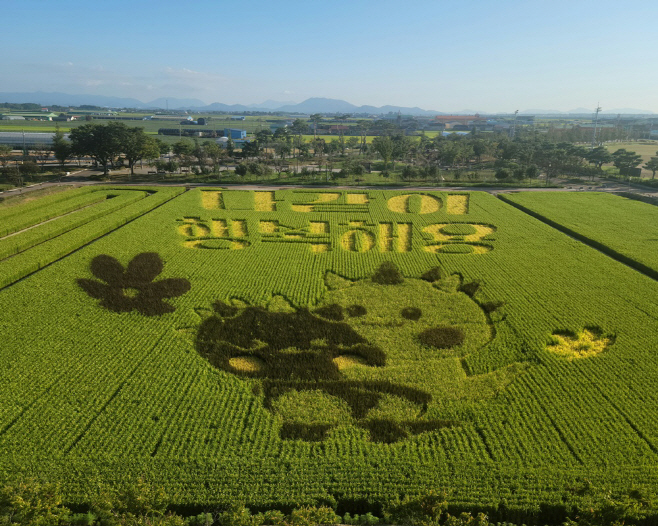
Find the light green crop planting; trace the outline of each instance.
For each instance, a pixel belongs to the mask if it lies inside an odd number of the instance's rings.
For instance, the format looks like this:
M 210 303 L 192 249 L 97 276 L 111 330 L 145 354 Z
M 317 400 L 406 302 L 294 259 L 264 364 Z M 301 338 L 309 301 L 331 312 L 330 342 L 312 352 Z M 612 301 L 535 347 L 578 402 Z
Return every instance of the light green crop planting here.
M 586 502 L 578 489 L 585 479 L 616 494 L 638 487 L 649 495 L 658 489 L 658 383 L 658 315 L 658 282 L 493 196 L 478 192 L 464 193 L 363 190 L 268 190 L 105 187 L 24 205 L 33 220 L 56 219 L 0 241 L 5 251 L 0 271 L 0 483 L 32 477 L 61 483 L 68 503 L 85 503 L 101 479 L 121 486 L 142 477 L 164 487 L 178 505 L 212 508 L 240 500 L 258 506 L 369 502 L 374 505 L 402 495 L 447 489 L 459 505 L 514 510 L 516 522 L 534 523 L 538 509 L 557 509 L 554 523 L 562 520 L 558 510 Z M 646 215 L 636 222 L 609 196 L 574 197 L 548 194 L 508 198 L 651 266 Z M 607 210 L 625 226 L 594 225 Z M 86 203 L 90 206 L 65 216 L 65 210 Z M 588 222 L 577 221 L 578 207 Z

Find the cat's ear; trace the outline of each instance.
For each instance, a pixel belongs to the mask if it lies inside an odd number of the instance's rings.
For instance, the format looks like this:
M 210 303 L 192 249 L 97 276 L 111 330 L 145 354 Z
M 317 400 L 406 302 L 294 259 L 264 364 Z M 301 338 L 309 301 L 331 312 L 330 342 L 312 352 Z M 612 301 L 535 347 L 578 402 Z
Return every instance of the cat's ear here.
M 353 282 L 347 279 L 342 277 L 335 273 L 328 270 L 325 274 L 324 280 L 326 287 L 330 290 L 337 290 L 346 288 L 352 286 Z

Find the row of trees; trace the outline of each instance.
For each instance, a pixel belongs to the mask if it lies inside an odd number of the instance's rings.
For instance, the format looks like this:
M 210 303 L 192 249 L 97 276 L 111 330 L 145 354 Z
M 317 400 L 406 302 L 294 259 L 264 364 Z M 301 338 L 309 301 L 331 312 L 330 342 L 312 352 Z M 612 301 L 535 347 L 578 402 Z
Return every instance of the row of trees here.
M 72 129 L 70 133 L 70 142 L 64 139 L 63 134 L 57 129 L 53 142 L 53 153 L 62 165 L 70 155 L 92 157 L 103 169 L 107 176 L 109 166 L 122 155 L 126 160 L 133 176 L 135 164 L 143 159 L 155 160 L 169 151 L 168 145 L 154 137 L 147 135 L 142 128 L 130 127 L 123 123 L 113 121 L 104 125 L 98 124 L 88 124 Z
M 256 132 L 254 138 L 237 153 L 231 139 L 224 148 L 214 141 L 201 142 L 183 139 L 170 146 L 142 129 L 114 121 L 104 124 L 86 124 L 73 129 L 68 141 L 58 128 L 55 134 L 51 150 L 62 166 L 72 157 L 91 157 L 106 172 L 119 160 L 127 162 L 133 175 L 136 163 L 146 160 L 160 171 L 174 172 L 183 166 L 202 174 L 218 173 L 226 160 L 242 160 L 237 169 L 238 174 L 249 172 L 259 175 L 267 175 L 275 169 L 280 173 L 294 163 L 298 173 L 316 173 L 324 167 L 327 174 L 358 175 L 371 170 L 373 161 L 379 157 L 383 162 L 383 176 L 396 169 L 396 163 L 402 163 L 401 177 L 405 179 L 438 178 L 441 170 L 452 170 L 453 174 L 468 173 L 476 178 L 478 169 L 492 169 L 499 180 L 533 178 L 543 173 L 548 180 L 558 175 L 594 175 L 601 172 L 603 165 L 613 163 L 622 174 L 629 175 L 642 163 L 641 155 L 621 148 L 611 153 L 603 145 L 592 149 L 567 142 L 554 142 L 539 134 L 519 134 L 514 140 L 503 134 L 438 135 L 432 138 L 425 135 L 410 137 L 395 132 L 394 128 L 367 143 L 365 134 L 359 137 L 340 135 L 330 142 L 318 137 L 305 141 L 309 127 L 305 121 L 297 118 L 291 127 L 278 129 L 273 133 L 268 129 Z M 11 149 L 0 147 L 0 162 L 4 168 L 11 157 Z M 654 173 L 658 170 L 658 157 L 654 157 L 643 166 Z M 162 160 L 162 155 L 173 154 L 174 159 Z M 26 170 L 31 166 L 25 163 L 20 168 Z

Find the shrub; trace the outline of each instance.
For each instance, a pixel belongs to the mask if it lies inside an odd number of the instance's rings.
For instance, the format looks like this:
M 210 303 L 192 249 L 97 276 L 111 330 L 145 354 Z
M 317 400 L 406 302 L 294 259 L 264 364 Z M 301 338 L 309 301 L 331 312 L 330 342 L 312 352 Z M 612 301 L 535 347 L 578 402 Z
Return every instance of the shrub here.
M 421 309 L 414 307 L 407 307 L 402 309 L 401 313 L 402 317 L 409 320 L 416 321 L 420 319 L 422 315 Z
M 404 280 L 396 266 L 391 262 L 383 262 L 372 277 L 372 281 L 379 284 L 385 285 L 398 284 L 403 282 Z
M 357 317 L 362 316 L 367 314 L 367 310 L 364 306 L 358 305 L 352 305 L 346 308 L 347 312 L 350 317 Z
M 332 304 L 320 308 L 315 310 L 314 312 L 321 317 L 335 321 L 342 321 L 344 318 L 343 311 L 341 306 L 337 304 Z
M 50 484 L 44 484 L 34 481 L 20 482 L 16 487 L 5 487 L 0 490 L 0 524 L 31 524 L 56 525 L 65 521 L 70 515 L 69 509 L 62 505 L 62 496 L 58 486 Z
M 422 275 L 421 278 L 422 279 L 429 282 L 434 282 L 439 280 L 443 278 L 443 270 L 439 267 L 433 267 Z
M 498 180 L 504 180 L 509 178 L 510 176 L 510 172 L 508 169 L 504 168 L 500 168 L 496 170 L 495 174 L 495 178 Z
M 414 526 L 431 526 L 438 525 L 443 514 L 447 509 L 448 505 L 446 493 L 430 492 L 421 496 L 407 496 L 403 499 L 389 504 L 384 508 L 384 518 L 387 523 Z
M 291 526 L 319 526 L 337 524 L 340 522 L 340 517 L 330 508 L 325 506 L 319 507 L 313 507 L 309 506 L 293 510 L 289 517 L 288 524 Z
M 407 165 L 403 168 L 401 176 L 404 180 L 409 180 L 413 179 L 417 177 L 417 171 L 411 165 Z

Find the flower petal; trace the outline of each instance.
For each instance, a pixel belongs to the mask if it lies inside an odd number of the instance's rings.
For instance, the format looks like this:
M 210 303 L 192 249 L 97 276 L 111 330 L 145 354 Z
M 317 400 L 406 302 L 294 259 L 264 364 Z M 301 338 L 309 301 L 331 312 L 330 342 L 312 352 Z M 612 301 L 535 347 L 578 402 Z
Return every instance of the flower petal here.
M 146 316 L 155 316 L 164 314 L 174 312 L 176 308 L 156 297 L 144 297 L 140 294 L 135 300 L 134 306 L 137 311 Z
M 136 284 L 142 284 L 150 282 L 162 272 L 163 268 L 163 263 L 160 257 L 157 253 L 141 253 L 133 258 L 128 265 L 126 276 L 128 286 L 133 286 Z
M 88 279 L 78 279 L 77 282 L 80 287 L 91 297 L 97 299 L 101 299 L 105 298 L 110 291 L 111 287 L 97 281 Z
M 106 295 L 101 302 L 100 305 L 107 309 L 117 313 L 128 312 L 138 307 L 136 305 L 135 299 L 127 297 L 113 290 L 111 295 Z
M 91 263 L 91 272 L 98 278 L 111 285 L 120 286 L 124 276 L 124 268 L 118 260 L 108 255 L 103 254 L 94 258 Z
M 149 286 L 147 294 L 152 295 L 156 295 L 162 298 L 169 297 L 177 297 L 189 291 L 191 287 L 190 283 L 188 280 L 181 278 L 170 278 L 158 281 Z

